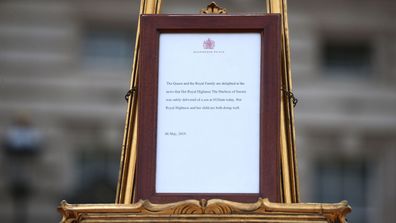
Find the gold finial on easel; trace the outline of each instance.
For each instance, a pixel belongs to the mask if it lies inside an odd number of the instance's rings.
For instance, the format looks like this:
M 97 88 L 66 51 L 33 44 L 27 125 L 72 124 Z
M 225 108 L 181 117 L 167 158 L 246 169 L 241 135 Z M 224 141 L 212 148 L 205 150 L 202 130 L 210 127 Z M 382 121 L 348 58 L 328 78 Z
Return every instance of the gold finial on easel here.
M 210 3 L 206 8 L 201 9 L 201 14 L 227 14 L 226 9 L 220 7 L 214 2 Z

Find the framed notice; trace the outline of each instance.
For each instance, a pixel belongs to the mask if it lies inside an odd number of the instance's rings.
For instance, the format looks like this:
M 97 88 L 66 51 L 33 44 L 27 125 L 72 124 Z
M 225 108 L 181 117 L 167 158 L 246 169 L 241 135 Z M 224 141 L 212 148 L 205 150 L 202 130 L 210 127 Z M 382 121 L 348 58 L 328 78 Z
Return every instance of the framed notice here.
M 218 198 L 243 202 L 255 202 L 259 197 L 268 198 L 274 202 L 280 202 L 279 112 L 280 108 L 280 15 L 265 15 L 238 16 L 202 15 L 142 15 L 141 20 L 141 31 L 139 65 L 138 105 L 137 172 L 136 199 L 147 199 L 158 204 L 189 199 L 203 199 Z

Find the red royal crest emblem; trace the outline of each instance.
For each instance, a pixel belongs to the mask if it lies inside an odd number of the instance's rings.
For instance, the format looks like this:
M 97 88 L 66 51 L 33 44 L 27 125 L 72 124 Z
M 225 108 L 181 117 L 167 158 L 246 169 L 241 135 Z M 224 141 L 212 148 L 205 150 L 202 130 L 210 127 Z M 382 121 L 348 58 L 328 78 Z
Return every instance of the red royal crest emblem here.
M 215 41 L 210 39 L 209 37 L 208 39 L 203 42 L 203 48 L 206 49 L 214 49 L 215 45 Z

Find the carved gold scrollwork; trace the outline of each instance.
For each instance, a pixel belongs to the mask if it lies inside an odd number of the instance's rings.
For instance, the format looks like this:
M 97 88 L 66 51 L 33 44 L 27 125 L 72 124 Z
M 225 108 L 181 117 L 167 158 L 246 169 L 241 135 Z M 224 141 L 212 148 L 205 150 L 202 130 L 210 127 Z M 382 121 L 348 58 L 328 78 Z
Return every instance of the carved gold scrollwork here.
M 126 222 L 156 222 L 160 220 L 165 220 L 169 221 L 177 219 L 183 222 L 203 222 L 220 220 L 223 222 L 230 218 L 246 222 L 257 222 L 257 220 L 264 222 L 290 222 L 341 223 L 346 223 L 345 217 L 351 210 L 350 206 L 344 201 L 339 203 L 331 204 L 298 203 L 294 204 L 272 203 L 267 199 L 260 199 L 254 203 L 242 203 L 218 199 L 204 200 L 187 200 L 178 202 L 163 204 L 154 204 L 147 200 L 142 200 L 133 204 L 103 204 L 81 205 L 72 205 L 68 204 L 64 201 L 60 204 L 59 209 L 63 216 L 61 223 L 100 222 Z
M 205 8 L 201 9 L 201 14 L 227 14 L 226 9 L 220 7 L 214 2 L 210 3 L 207 7 L 208 8 Z

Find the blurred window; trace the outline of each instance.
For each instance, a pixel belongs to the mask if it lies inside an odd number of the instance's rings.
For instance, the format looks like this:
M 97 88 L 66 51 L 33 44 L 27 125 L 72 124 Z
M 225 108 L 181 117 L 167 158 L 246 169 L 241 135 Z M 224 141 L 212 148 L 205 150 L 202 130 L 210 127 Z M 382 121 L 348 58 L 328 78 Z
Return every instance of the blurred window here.
M 322 63 L 324 70 L 325 74 L 333 76 L 340 76 L 363 77 L 367 77 L 372 71 L 372 58 L 373 54 L 372 49 L 370 42 L 353 42 L 345 41 L 347 42 L 337 41 L 325 41 L 322 48 Z
M 106 203 L 114 201 L 116 192 L 116 184 L 118 179 L 119 157 L 119 152 L 105 148 L 101 148 L 93 144 L 85 148 L 81 148 L 77 153 L 77 168 L 78 184 L 71 198 L 68 199 L 75 203 Z
M 353 212 L 348 215 L 348 219 L 352 222 L 358 222 L 362 223 L 367 222 L 367 213 L 368 209 L 367 204 L 367 195 L 368 173 L 366 163 L 362 161 L 327 160 L 318 163 L 316 168 L 316 201 L 327 203 L 335 203 L 343 200 L 347 200 L 353 208 Z
M 83 57 L 83 63 L 85 67 L 89 68 L 93 68 L 98 67 L 101 69 L 105 68 L 112 69 L 116 68 L 123 69 L 127 69 L 131 66 L 132 56 L 132 33 L 128 31 L 118 31 L 110 30 L 108 31 L 87 31 L 83 43 L 82 51 Z

